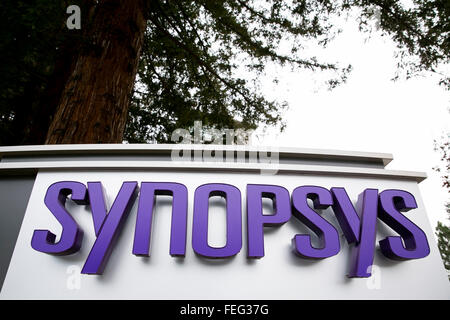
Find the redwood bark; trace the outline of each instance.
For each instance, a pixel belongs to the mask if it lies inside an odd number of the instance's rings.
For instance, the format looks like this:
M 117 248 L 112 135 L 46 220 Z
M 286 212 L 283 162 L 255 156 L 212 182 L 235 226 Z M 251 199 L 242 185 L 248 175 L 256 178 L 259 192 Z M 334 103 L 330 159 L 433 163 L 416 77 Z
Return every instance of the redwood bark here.
M 136 74 L 146 26 L 146 0 L 104 0 L 99 2 L 91 24 L 87 33 L 87 43 L 81 48 L 72 72 L 67 81 L 47 135 L 46 144 L 85 143 L 121 143 L 127 118 L 130 97 Z

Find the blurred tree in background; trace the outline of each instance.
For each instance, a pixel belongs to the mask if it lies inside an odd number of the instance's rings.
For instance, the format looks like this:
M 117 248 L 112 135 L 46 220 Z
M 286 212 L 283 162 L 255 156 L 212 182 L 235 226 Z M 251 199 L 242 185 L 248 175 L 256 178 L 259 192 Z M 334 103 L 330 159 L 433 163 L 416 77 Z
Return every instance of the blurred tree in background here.
M 450 272 L 450 228 L 440 222 L 438 222 L 438 224 L 436 228 L 436 234 L 438 237 L 438 246 L 444 265 L 444 266 L 448 273 Z M 448 274 L 449 279 L 450 281 L 450 274 Z
M 439 152 L 442 165 L 432 168 L 436 171 L 442 173 L 442 185 L 447 191 L 450 195 L 450 179 L 449 175 L 450 171 L 450 133 L 445 136 L 441 137 L 441 141 L 435 141 L 435 150 Z M 441 222 L 438 222 L 436 229 L 436 234 L 438 238 L 438 246 L 444 265 L 446 269 L 449 273 L 449 281 L 450 279 L 450 227 L 449 227 Z M 450 219 L 450 200 L 445 205 L 448 216 Z

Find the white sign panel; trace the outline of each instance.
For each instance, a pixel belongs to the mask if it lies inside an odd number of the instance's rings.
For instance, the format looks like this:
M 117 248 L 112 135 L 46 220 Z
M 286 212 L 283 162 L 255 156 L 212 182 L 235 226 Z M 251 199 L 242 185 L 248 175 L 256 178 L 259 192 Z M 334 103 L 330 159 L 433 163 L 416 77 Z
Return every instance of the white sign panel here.
M 1 294 L 1 299 L 450 299 L 450 289 L 443 266 L 416 182 L 404 180 L 300 174 L 263 175 L 255 173 L 169 170 L 165 171 L 149 170 L 136 171 L 92 170 L 42 171 L 38 173 Z M 389 236 L 399 238 L 399 233 L 380 219 L 376 220 L 376 240 L 364 240 L 367 244 L 374 243 L 374 250 L 360 249 L 359 259 L 374 257 L 365 275 L 355 276 L 355 263 L 363 263 L 353 256 L 359 252 L 349 240 L 350 225 L 346 230 L 337 218 L 337 187 L 345 191 L 359 217 L 357 232 L 370 218 L 361 218 L 362 210 L 370 211 L 368 199 L 371 195 L 366 191 L 366 207 L 356 199 L 366 190 L 376 190 L 376 197 L 386 190 L 401 190 L 413 196 L 418 207 L 402 213 L 410 222 L 424 232 L 430 248 L 425 257 L 399 260 L 387 257 L 381 252 L 379 241 Z M 139 189 L 136 199 L 129 199 L 131 207 L 116 240 L 110 247 L 110 256 L 99 262 L 97 256 L 102 249 L 99 238 L 110 226 L 106 216 L 93 215 L 93 206 L 101 214 L 101 202 L 94 203 L 93 197 L 94 191 L 104 195 L 106 214 L 118 214 L 111 209 L 124 182 L 136 182 Z M 46 240 L 50 246 L 62 241 L 63 226 L 45 199 L 53 197 L 51 192 L 56 192 L 53 201 L 69 196 L 64 207 L 83 232 L 83 237 L 70 255 L 57 255 L 39 251 L 36 230 L 50 231 L 57 238 Z M 146 233 L 146 223 L 137 227 L 138 207 L 153 204 L 153 193 L 145 193 L 144 183 L 177 183 L 187 188 L 187 217 L 184 237 L 183 224 L 172 227 L 172 205 L 176 196 L 182 206 L 182 197 L 163 192 L 155 197 L 151 232 Z M 289 200 L 277 198 L 274 207 L 269 190 L 257 199 L 249 199 L 248 185 L 277 186 L 285 190 Z M 300 209 L 302 186 L 314 186 L 333 198 L 329 201 L 323 196 L 316 207 L 312 200 L 303 199 L 312 210 L 307 213 Z M 73 181 L 91 197 L 89 205 L 75 202 L 75 191 L 51 190 L 55 183 Z M 258 219 L 246 217 L 249 201 L 262 204 L 259 220 L 270 221 L 269 215 L 279 219 L 278 223 L 254 226 L 250 236 L 248 223 L 254 223 Z M 402 239 L 403 246 L 422 250 L 417 239 Z M 136 245 L 138 228 L 144 242 L 144 250 Z M 258 226 L 263 234 L 263 256 L 260 255 L 261 243 L 254 240 L 260 236 Z M 337 231 L 338 242 L 332 243 L 332 228 Z M 149 222 L 143 208 L 140 223 Z M 214 190 L 211 184 L 225 186 L 229 189 Z M 280 216 L 286 208 L 293 209 L 288 216 Z M 209 191 L 209 196 L 202 197 L 201 190 Z M 359 239 L 371 236 L 361 231 Z M 118 199 L 114 210 L 120 211 L 120 203 Z M 149 256 L 145 256 L 145 247 L 147 243 Z M 32 246 L 32 240 L 36 235 L 36 245 Z M 145 241 L 145 236 L 150 234 L 149 243 Z M 91 274 L 100 269 L 102 274 Z M 203 209 L 206 203 L 206 221 Z M 183 238 L 187 241 L 183 250 Z

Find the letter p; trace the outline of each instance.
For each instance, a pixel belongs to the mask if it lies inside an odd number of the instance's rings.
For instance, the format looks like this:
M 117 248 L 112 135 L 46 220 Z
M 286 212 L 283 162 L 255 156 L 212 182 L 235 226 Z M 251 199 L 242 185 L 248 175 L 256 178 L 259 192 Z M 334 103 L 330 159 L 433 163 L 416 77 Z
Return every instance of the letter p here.
M 264 227 L 268 226 L 272 227 L 281 225 L 285 223 L 290 219 L 291 213 L 289 191 L 282 187 L 273 185 L 263 185 L 249 184 L 247 187 L 247 226 L 248 248 L 248 258 L 260 258 L 264 256 Z M 262 211 L 262 198 L 268 198 L 272 200 L 274 209 L 274 214 L 270 215 L 264 215 Z

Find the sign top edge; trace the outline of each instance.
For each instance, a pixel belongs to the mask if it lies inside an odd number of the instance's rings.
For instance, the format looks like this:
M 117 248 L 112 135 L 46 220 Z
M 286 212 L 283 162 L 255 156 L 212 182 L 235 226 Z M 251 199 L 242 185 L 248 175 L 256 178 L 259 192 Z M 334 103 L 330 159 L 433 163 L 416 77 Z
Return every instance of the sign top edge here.
M 236 145 L 191 144 L 60 144 L 58 145 L 42 145 L 10 146 L 0 147 L 0 157 L 7 156 L 31 156 L 39 154 L 53 155 L 64 154 L 83 154 L 87 155 L 95 153 L 128 153 L 132 152 L 137 153 L 168 153 L 177 150 L 216 150 L 221 151 L 278 152 L 280 157 L 295 158 L 332 158 L 352 161 L 373 162 L 380 162 L 385 166 L 393 160 L 393 155 L 389 153 L 385 153 L 358 151 L 352 151 L 325 149 L 303 148 L 264 146 Z

